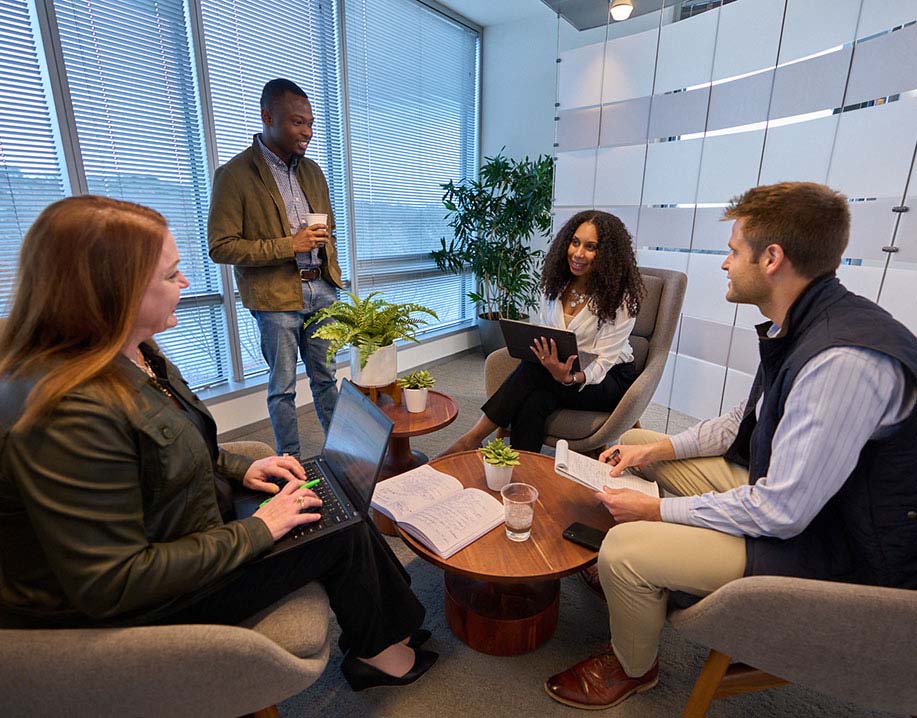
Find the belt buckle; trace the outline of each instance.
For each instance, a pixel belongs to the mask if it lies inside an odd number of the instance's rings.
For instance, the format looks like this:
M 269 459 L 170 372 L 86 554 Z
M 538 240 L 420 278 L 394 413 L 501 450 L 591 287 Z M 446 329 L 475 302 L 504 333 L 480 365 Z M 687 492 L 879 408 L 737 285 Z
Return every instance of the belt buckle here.
M 299 269 L 299 273 L 301 281 L 312 281 L 320 276 L 320 270 L 313 268 L 309 269 Z

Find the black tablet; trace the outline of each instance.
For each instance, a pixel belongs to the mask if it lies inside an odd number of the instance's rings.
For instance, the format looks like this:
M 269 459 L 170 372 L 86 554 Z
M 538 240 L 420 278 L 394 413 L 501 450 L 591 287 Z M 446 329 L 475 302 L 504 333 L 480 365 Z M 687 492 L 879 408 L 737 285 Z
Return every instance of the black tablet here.
M 521 360 L 540 363 L 538 359 L 531 350 L 536 338 L 543 337 L 548 340 L 554 339 L 557 347 L 559 361 L 565 361 L 571 355 L 578 355 L 573 367 L 574 372 L 582 369 L 578 352 L 576 338 L 574 332 L 520 321 L 505 319 L 500 319 L 499 323 L 510 355 Z M 581 358 L 588 363 L 595 356 L 584 354 Z

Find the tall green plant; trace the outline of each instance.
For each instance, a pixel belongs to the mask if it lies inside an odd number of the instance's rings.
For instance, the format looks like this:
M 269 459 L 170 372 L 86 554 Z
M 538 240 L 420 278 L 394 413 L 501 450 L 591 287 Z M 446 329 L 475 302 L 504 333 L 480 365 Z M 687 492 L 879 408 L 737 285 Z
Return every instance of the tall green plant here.
M 415 303 L 392 304 L 383 299 L 375 299 L 379 292 L 373 292 L 362 300 L 355 294 L 349 293 L 350 303 L 340 300 L 333 302 L 329 307 L 319 310 L 305 323 L 304 327 L 330 320 L 313 331 L 313 337 L 329 341 L 327 360 L 330 364 L 338 351 L 349 345 L 359 348 L 360 368 L 364 368 L 370 355 L 381 347 L 389 345 L 400 339 L 419 342 L 415 334 L 419 327 L 428 323 L 427 319 L 411 316 L 416 313 L 425 313 L 438 320 L 437 314 L 433 310 Z
M 457 274 L 471 269 L 477 277 L 478 289 L 467 296 L 480 305 L 482 313 L 490 318 L 501 316 L 514 319 L 537 304 L 540 263 L 544 252 L 530 248 L 529 240 L 536 231 L 543 235 L 549 231 L 551 224 L 550 212 L 553 176 L 553 159 L 545 154 L 533 161 L 526 157 L 518 161 L 504 156 L 502 152 L 493 157 L 486 158 L 478 179 L 464 179 L 443 184 L 443 201 L 454 236 L 448 243 L 442 237 L 441 248 L 431 253 L 440 270 Z

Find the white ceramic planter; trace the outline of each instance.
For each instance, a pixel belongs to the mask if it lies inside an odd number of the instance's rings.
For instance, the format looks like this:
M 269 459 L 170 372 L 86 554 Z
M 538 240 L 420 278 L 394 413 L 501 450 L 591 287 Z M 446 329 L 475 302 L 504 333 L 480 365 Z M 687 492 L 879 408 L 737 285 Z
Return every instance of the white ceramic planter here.
M 485 477 L 487 485 L 490 490 L 499 492 L 504 486 L 510 483 L 514 466 L 495 466 L 484 461 Z
M 397 380 L 397 350 L 395 345 L 391 344 L 380 348 L 369 357 L 365 366 L 361 370 L 360 365 L 359 350 L 355 347 L 350 347 L 351 373 L 353 382 L 363 387 L 376 387 L 389 385 Z
M 404 399 L 405 407 L 409 413 L 421 413 L 425 410 L 427 401 L 428 388 L 416 389 L 403 388 Z

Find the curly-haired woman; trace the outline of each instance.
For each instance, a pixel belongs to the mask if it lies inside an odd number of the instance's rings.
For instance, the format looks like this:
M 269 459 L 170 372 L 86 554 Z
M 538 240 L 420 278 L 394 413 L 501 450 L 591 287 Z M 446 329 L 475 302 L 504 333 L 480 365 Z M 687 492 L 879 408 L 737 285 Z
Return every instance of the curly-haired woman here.
M 593 411 L 612 411 L 636 377 L 629 337 L 639 310 L 643 290 L 630 235 L 618 217 L 597 209 L 576 213 L 559 231 L 546 256 L 541 281 L 542 297 L 535 324 L 574 331 L 579 350 L 596 356 L 583 370 L 573 370 L 575 356 L 560 362 L 553 340 L 537 339 L 531 349 L 540 363 L 522 362 L 482 408 L 483 414 L 473 427 L 443 453 L 452 453 L 477 447 L 484 438 L 499 427 L 510 430 L 511 445 L 517 449 L 540 451 L 545 437 L 547 416 L 559 408 Z

